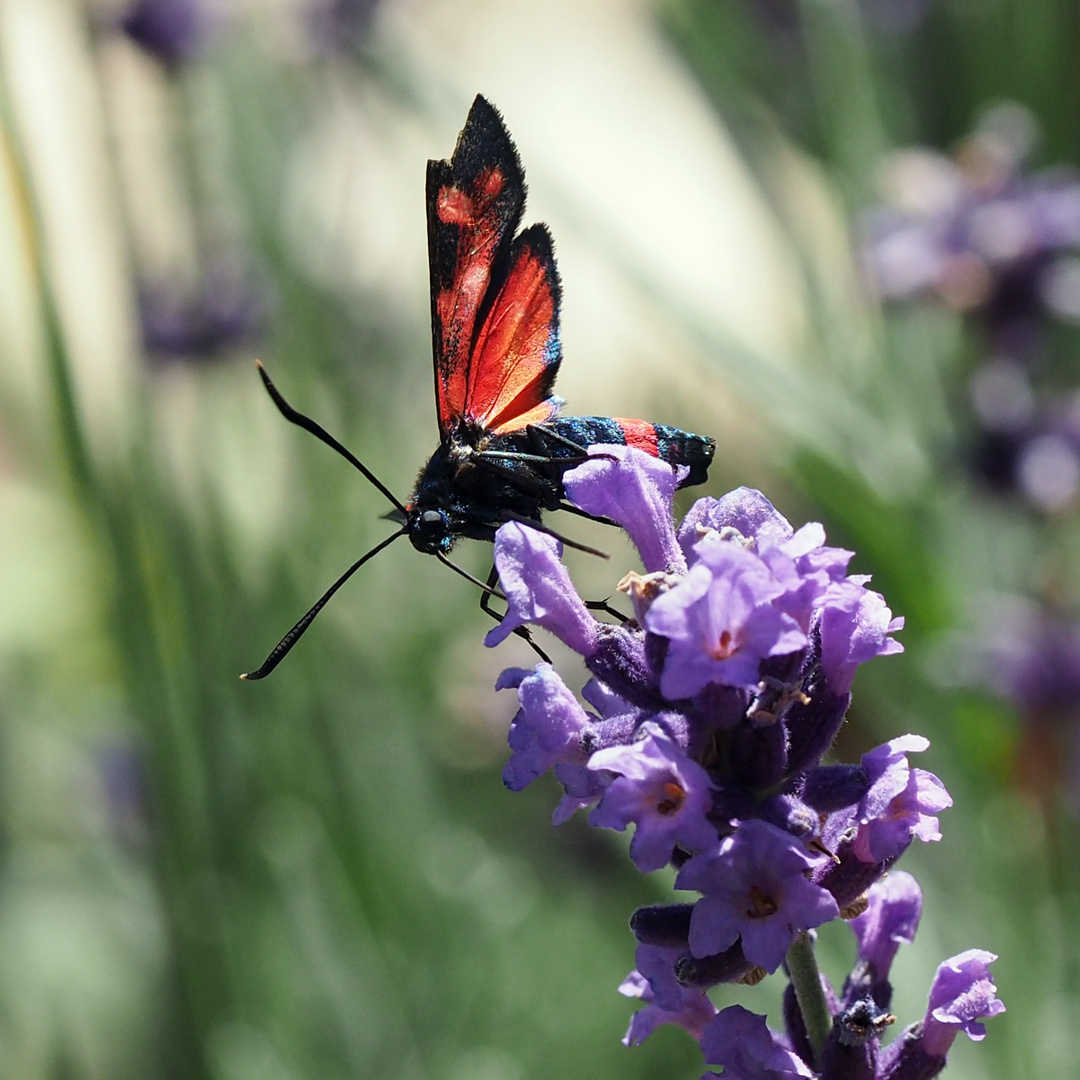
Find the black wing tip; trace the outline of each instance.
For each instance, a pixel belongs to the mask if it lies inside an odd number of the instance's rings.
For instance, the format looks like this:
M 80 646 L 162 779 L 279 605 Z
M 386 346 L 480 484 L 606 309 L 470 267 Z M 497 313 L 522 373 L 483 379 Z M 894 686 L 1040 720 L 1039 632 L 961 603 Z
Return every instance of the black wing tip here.
M 489 125 L 496 124 L 505 130 L 506 125 L 498 108 L 492 104 L 490 100 L 481 93 L 477 93 L 471 105 L 465 126 L 474 123 Z
M 516 146 L 500 111 L 482 94 L 476 94 L 460 133 L 450 163 L 455 176 L 471 176 L 478 171 L 478 165 L 496 158 L 501 166 L 508 172 L 515 186 L 520 186 L 524 198 L 524 172 Z
M 515 246 L 522 246 L 527 245 L 540 254 L 554 255 L 554 240 L 548 225 L 543 222 L 536 222 L 523 229 L 515 239 Z

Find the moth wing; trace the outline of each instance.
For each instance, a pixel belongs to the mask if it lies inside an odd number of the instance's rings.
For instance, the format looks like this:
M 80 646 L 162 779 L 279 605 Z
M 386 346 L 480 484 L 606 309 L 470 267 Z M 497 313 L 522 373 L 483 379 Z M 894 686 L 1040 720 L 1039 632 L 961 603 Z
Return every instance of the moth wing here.
M 524 175 L 516 149 L 497 111 L 480 95 L 475 99 L 450 160 L 428 161 L 426 192 L 435 388 L 439 429 L 444 438 L 467 413 L 471 365 L 478 326 L 484 323 L 484 314 L 491 309 L 492 283 L 501 280 L 503 268 L 511 257 L 511 245 L 522 214 L 525 198 Z
M 508 274 L 496 293 L 478 334 L 468 368 L 464 415 L 494 434 L 504 434 L 552 419 L 562 401 L 550 393 L 562 359 L 559 332 L 560 287 L 550 234 L 545 225 L 534 225 L 523 232 L 512 244 Z

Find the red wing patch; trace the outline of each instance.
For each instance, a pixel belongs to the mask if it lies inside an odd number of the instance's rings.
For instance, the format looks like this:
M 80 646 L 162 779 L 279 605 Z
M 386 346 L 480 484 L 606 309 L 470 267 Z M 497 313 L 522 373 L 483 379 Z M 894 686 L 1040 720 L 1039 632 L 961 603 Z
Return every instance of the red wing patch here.
M 550 394 L 561 357 L 558 332 L 560 291 L 550 235 L 544 226 L 533 226 L 514 239 L 525 200 L 524 177 L 516 151 L 497 111 L 479 95 L 472 106 L 451 160 L 428 163 L 427 202 L 436 398 L 440 432 L 445 439 L 463 418 L 497 435 L 551 419 L 559 403 Z
M 523 232 L 513 246 L 509 272 L 493 301 L 477 337 L 469 367 L 464 414 L 494 434 L 503 434 L 551 419 L 559 402 L 549 395 L 561 359 L 558 326 L 560 292 L 550 236 L 545 226 L 535 225 Z

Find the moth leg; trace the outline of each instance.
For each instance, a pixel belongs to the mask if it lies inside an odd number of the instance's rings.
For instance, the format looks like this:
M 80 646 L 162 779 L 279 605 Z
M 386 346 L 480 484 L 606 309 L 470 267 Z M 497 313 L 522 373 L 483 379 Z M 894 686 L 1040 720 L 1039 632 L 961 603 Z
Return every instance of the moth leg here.
M 613 618 L 621 624 L 625 624 L 630 621 L 630 617 L 611 607 L 607 600 L 598 600 L 596 601 L 584 601 L 586 608 L 593 611 L 599 611 L 605 613 Z
M 562 435 L 546 425 L 528 425 L 526 429 L 530 436 L 539 435 L 569 449 L 584 460 L 588 460 L 588 448 Z
M 555 461 L 573 460 L 568 458 L 555 459 L 550 454 L 534 454 L 521 451 L 498 451 L 487 450 L 474 453 L 473 458 L 495 462 L 500 461 L 515 461 L 536 464 L 548 464 Z
M 491 606 L 493 591 L 498 582 L 498 574 L 497 567 L 493 564 L 486 582 L 487 588 L 480 594 L 480 609 L 497 622 L 502 622 L 506 614 L 495 611 Z M 534 641 L 527 627 L 516 627 L 513 633 L 522 638 L 544 662 L 551 663 L 551 659 Z
M 481 466 L 497 474 L 507 480 L 525 494 L 534 497 L 541 493 L 543 485 L 538 482 L 527 483 L 524 475 L 499 463 L 499 460 L 530 460 L 530 456 L 524 455 L 520 457 L 500 454 L 494 458 L 491 452 L 481 452 L 473 455 L 472 460 Z M 551 459 L 543 458 L 545 462 Z
M 620 524 L 609 518 L 591 514 L 565 501 L 559 504 L 556 509 L 605 525 L 614 527 L 621 528 Z

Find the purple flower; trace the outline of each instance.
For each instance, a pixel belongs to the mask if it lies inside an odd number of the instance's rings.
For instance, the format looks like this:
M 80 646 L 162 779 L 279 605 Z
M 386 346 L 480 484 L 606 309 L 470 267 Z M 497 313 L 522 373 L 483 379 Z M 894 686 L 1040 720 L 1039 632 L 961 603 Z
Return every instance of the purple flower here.
M 503 641 L 518 627 L 532 622 L 547 629 L 580 654 L 587 656 L 595 649 L 599 625 L 579 597 L 561 560 L 562 545 L 552 537 L 515 522 L 502 525 L 496 535 L 494 557 L 502 588 L 509 602 L 505 618 L 485 637 L 485 645 L 491 647 Z
M 945 961 L 938 967 L 929 995 L 929 1002 L 923 1029 L 923 1049 L 930 1055 L 945 1055 L 961 1030 L 974 1041 L 981 1041 L 986 1035 L 985 1026 L 979 1021 L 1001 1014 L 1006 1008 L 996 996 L 996 988 L 987 965 L 998 957 L 994 954 L 980 949 L 970 949 Z
M 1080 625 L 1043 605 L 1017 597 L 998 602 L 986 615 L 985 622 L 990 629 L 983 651 L 984 666 L 979 674 L 1029 718 L 1052 719 L 1073 714 L 1080 699 Z
M 213 20 L 204 0 L 135 0 L 119 19 L 119 27 L 128 37 L 168 67 L 173 68 L 197 58 L 210 36 Z
M 508 741 L 513 752 L 504 769 L 503 781 L 510 790 L 519 791 L 558 763 L 569 762 L 584 763 L 586 756 L 581 747 L 581 735 L 589 726 L 589 716 L 550 664 L 542 663 L 532 673 L 519 669 L 508 669 L 501 674 L 496 684 L 496 690 L 517 688 L 520 709 L 511 723 Z
M 981 1041 L 987 1033 L 981 1021 L 1004 1012 L 1006 1007 L 996 996 L 996 988 L 987 966 L 996 958 L 995 954 L 974 948 L 947 960 L 938 967 L 930 992 L 927 1012 L 921 1024 L 912 1025 L 883 1052 L 879 1061 L 878 1076 L 885 1080 L 927 1080 L 939 1074 L 945 1067 L 948 1053 L 957 1035 L 963 1030 L 973 1041 Z
M 692 696 L 711 682 L 752 689 L 760 682 L 759 665 L 764 658 L 793 652 L 805 647 L 807 638 L 795 621 L 770 603 L 785 591 L 762 560 L 738 544 L 721 539 L 718 534 L 708 534 L 693 549 L 697 559 L 687 575 L 676 586 L 655 599 L 646 616 L 647 630 L 670 640 L 659 687 L 669 701 Z
M 552 820 L 565 821 L 578 809 L 595 804 L 589 823 L 621 830 L 634 823 L 630 856 L 642 872 L 681 862 L 675 887 L 700 892 L 697 902 L 639 908 L 630 925 L 640 944 L 636 967 L 619 990 L 646 1003 L 632 1020 L 624 1042 L 638 1044 L 662 1023 L 674 1023 L 700 1035 L 707 1060 L 725 1068 L 707 1080 L 788 1080 L 811 1076 L 810 1059 L 827 1079 L 927 1080 L 938 1073 L 956 1029 L 981 1034 L 980 1018 L 999 1010 L 981 953 L 964 954 L 938 974 L 927 1019 L 882 1051 L 881 1034 L 891 1022 L 889 970 L 900 942 L 912 940 L 922 904 L 917 884 L 903 872 L 880 878 L 914 838 L 939 839 L 937 813 L 952 803 L 937 777 L 908 765 L 907 754 L 928 748 L 926 739 L 907 735 L 865 754 L 859 765 L 820 764 L 848 709 L 853 671 L 865 660 L 901 650 L 889 635 L 902 626 L 862 576 L 847 575 L 851 552 L 826 546 L 824 528 L 813 522 L 795 531 L 760 492 L 745 489 L 694 504 L 677 536 L 668 515 L 677 476 L 667 465 L 625 448 L 594 448 L 589 461 L 568 473 L 567 491 L 582 509 L 620 521 L 637 543 L 648 572 L 625 578 L 639 621 L 598 623 L 574 591 L 554 538 L 516 523 L 505 524 L 496 537 L 496 561 L 508 602 L 508 617 L 486 639 L 492 645 L 528 622 L 546 628 L 581 655 L 593 677 L 582 692 L 590 713 L 548 665 L 504 672 L 498 686 L 517 689 L 520 708 L 510 728 L 511 755 L 503 778 L 518 790 L 552 767 L 565 792 Z M 784 1010 L 786 1044 L 759 1018 L 736 1007 L 718 1015 L 704 991 L 710 986 L 749 980 L 779 968 L 796 936 L 833 919 L 867 892 L 867 909 L 851 923 L 860 954 L 839 999 L 823 978 L 824 1006 L 835 1022 L 822 1041 L 799 1004 L 815 992 L 799 965 L 792 965 Z
M 807 523 L 789 539 L 775 546 L 759 545 L 759 553 L 776 577 L 785 587 L 785 592 L 775 601 L 777 606 L 793 616 L 804 631 L 809 630 L 812 612 L 824 602 L 828 589 L 834 584 L 845 580 L 844 575 L 853 553 L 842 549 L 824 546 L 825 532 L 820 523 Z
M 754 1014 L 737 1004 L 724 1009 L 709 1022 L 701 1036 L 700 1043 L 706 1062 L 724 1066 L 723 1080 L 795 1080 L 816 1075 L 803 1060 L 782 1044 L 777 1036 L 769 1029 L 764 1016 Z
M 703 990 L 678 985 L 673 974 L 670 978 L 678 996 L 677 1003 L 660 1004 L 649 980 L 642 972 L 632 971 L 622 982 L 618 992 L 626 998 L 638 998 L 646 1003 L 644 1009 L 639 1009 L 631 1018 L 622 1040 L 624 1047 L 635 1047 L 646 1040 L 661 1024 L 674 1024 L 687 1029 L 694 1038 L 699 1037 L 706 1024 L 716 1015 L 716 1007 Z M 670 954 L 674 949 L 651 949 L 657 953 Z M 653 946 L 639 945 L 638 955 Z
M 794 533 L 792 526 L 761 492 L 755 489 L 740 487 L 718 499 L 707 497 L 699 500 L 693 505 L 680 526 L 678 538 L 688 558 L 692 559 L 692 550 L 706 531 L 716 531 L 725 536 L 736 532 L 743 542 L 759 550 L 775 547 L 790 539 Z
M 711 781 L 705 769 L 686 755 L 656 723 L 645 723 L 641 729 L 644 738 L 628 746 L 616 746 L 593 753 L 587 767 L 592 771 L 606 771 L 617 774 L 605 791 L 599 804 L 590 816 L 590 824 L 622 831 L 633 821 L 636 827 L 630 850 L 631 859 L 642 873 L 656 870 L 669 863 L 676 843 L 688 851 L 700 850 L 716 843 L 716 829 L 706 816 L 712 804 Z
M 581 695 L 586 702 L 591 706 L 602 720 L 610 720 L 624 715 L 632 711 L 632 706 L 603 683 L 594 678 L 589 680 L 582 688 Z
M 841 664 L 856 665 L 875 655 L 903 651 L 897 643 L 868 640 L 879 618 L 878 607 L 879 596 L 862 588 L 867 577 L 844 577 L 853 552 L 825 545 L 825 532 L 820 523 L 810 522 L 796 531 L 760 491 L 740 487 L 719 500 L 702 499 L 690 510 L 679 532 L 679 539 L 693 563 L 696 546 L 709 530 L 757 554 L 783 589 L 772 601 L 774 607 L 791 615 L 805 633 L 810 631 L 812 612 L 823 606 L 837 607 L 848 614 L 841 616 L 835 612 L 829 616 L 828 663 L 838 675 Z M 885 619 L 885 633 L 902 628 L 903 621 Z M 836 693 L 847 691 L 839 678 Z
M 892 962 L 901 943 L 912 943 L 921 915 L 922 893 L 914 877 L 904 871 L 894 871 L 873 885 L 867 894 L 868 908 L 849 923 L 857 942 L 859 959 L 871 965 L 875 979 L 887 979 Z
M 310 37 L 313 45 L 318 52 L 327 53 L 349 49 L 363 44 L 368 34 L 381 0 L 309 0 L 310 6 L 305 12 Z
M 904 617 L 894 618 L 881 595 L 866 589 L 860 579 L 852 577 L 831 585 L 826 593 L 821 610 L 819 625 L 823 668 L 830 688 L 835 693 L 846 693 L 850 688 L 858 665 L 877 656 L 892 655 L 903 651 L 903 646 L 888 636 L 904 627 Z
M 566 473 L 563 480 L 568 499 L 587 513 L 611 519 L 623 527 L 638 550 L 647 572 L 686 572 L 686 560 L 676 538 L 672 518 L 672 502 L 676 488 L 681 478 L 679 469 L 634 447 L 598 445 L 589 448 L 590 460 Z
M 818 862 L 789 834 L 761 820 L 753 819 L 741 823 L 736 831 L 713 850 L 695 855 L 685 863 L 676 881 L 676 889 L 696 889 L 704 894 L 694 907 L 688 940 L 694 957 L 710 956 L 728 949 L 741 937 L 745 958 L 771 972 L 779 966 L 797 931 L 813 928 L 839 916 L 837 903 L 828 891 L 808 881 L 804 872 Z
M 631 972 L 619 987 L 619 992 L 625 996 L 638 998 L 646 1002 L 646 1007 L 633 1014 L 628 1030 L 622 1041 L 628 1046 L 641 1044 L 660 1024 L 669 1023 L 683 1027 L 696 1037 L 700 1037 L 706 1025 L 716 1015 L 717 1010 L 703 990 L 681 985 L 674 976 L 674 963 L 685 950 L 644 945 L 639 945 L 636 954 L 637 970 Z
M 905 753 L 924 751 L 930 743 L 922 736 L 908 735 L 893 740 L 863 755 L 862 764 L 870 781 L 870 788 L 861 800 L 857 812 L 858 831 L 854 844 L 855 854 L 864 862 L 877 863 L 900 854 L 914 836 L 926 842 L 939 840 L 941 836 L 936 813 L 952 805 L 951 799 L 938 777 L 924 770 L 910 768 Z
M 161 360 L 211 360 L 252 339 L 263 327 L 266 316 L 266 299 L 253 284 L 238 277 L 234 270 L 218 268 L 209 274 L 201 287 L 192 295 L 183 295 L 173 288 L 157 284 L 145 283 L 140 287 L 138 299 L 140 324 L 145 349 L 153 358 Z
M 612 778 L 611 774 L 591 772 L 585 765 L 561 763 L 554 766 L 554 774 L 566 792 L 553 812 L 552 825 L 563 825 L 579 810 L 595 804 L 602 796 Z
M 669 1011 L 680 1011 L 688 1000 L 687 989 L 676 977 L 675 970 L 678 960 L 687 953 L 684 942 L 677 946 L 662 946 L 638 943 L 635 954 L 636 971 L 647 980 L 652 991 L 653 998 L 660 1007 Z M 701 994 L 701 990 L 696 990 L 695 995 Z M 716 1014 L 714 1009 L 710 1016 Z
M 986 348 L 985 359 L 970 378 L 969 391 L 976 426 L 967 457 L 977 477 L 999 493 L 1015 493 L 1040 512 L 1055 513 L 1075 504 L 1080 492 L 1080 444 L 1068 419 L 1069 399 L 1051 380 L 1038 387 L 1033 374 L 1066 369 L 1068 355 L 1052 355 L 1062 347 L 1053 323 L 1076 324 L 1080 317 L 1080 179 L 1072 169 L 1057 169 L 1030 176 L 1024 166 L 1037 137 L 1036 123 L 1026 110 L 1012 103 L 991 108 L 952 160 L 925 148 L 900 151 L 885 162 L 886 204 L 868 215 L 865 262 L 880 297 L 893 301 L 935 299 L 965 316 Z

